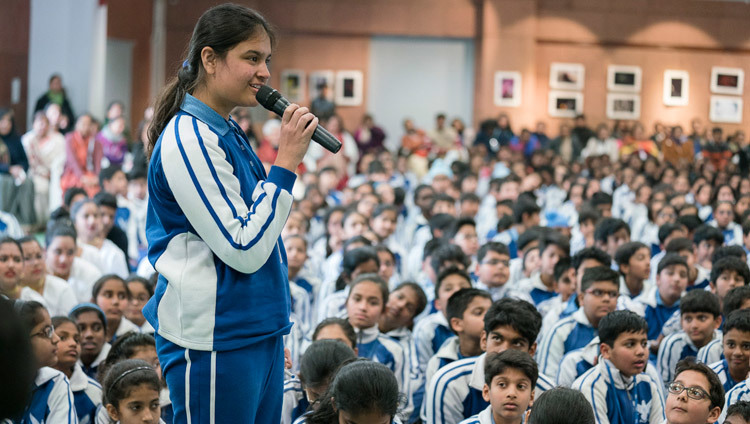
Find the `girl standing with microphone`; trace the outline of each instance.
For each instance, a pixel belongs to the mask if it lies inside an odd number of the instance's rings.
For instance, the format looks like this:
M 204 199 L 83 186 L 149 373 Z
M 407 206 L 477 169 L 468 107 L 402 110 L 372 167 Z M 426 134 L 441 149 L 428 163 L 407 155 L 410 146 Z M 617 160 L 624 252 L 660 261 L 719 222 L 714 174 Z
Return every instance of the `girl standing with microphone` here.
M 144 315 L 155 330 L 157 351 L 169 389 L 176 423 L 279 423 L 282 402 L 284 358 L 282 336 L 290 331 L 290 301 L 287 261 L 280 235 L 292 205 L 291 190 L 296 177 L 293 172 L 302 160 L 318 121 L 306 108 L 291 104 L 283 114 L 278 156 L 268 176 L 238 124 L 228 115 L 235 106 L 256 106 L 256 92 L 271 77 L 268 68 L 275 39 L 274 31 L 262 16 L 248 8 L 227 3 L 205 11 L 196 24 L 182 69 L 157 100 L 154 118 L 150 128 L 148 150 L 151 156 L 148 177 L 149 198 L 147 224 L 148 258 L 160 275 L 154 295 L 144 308 Z

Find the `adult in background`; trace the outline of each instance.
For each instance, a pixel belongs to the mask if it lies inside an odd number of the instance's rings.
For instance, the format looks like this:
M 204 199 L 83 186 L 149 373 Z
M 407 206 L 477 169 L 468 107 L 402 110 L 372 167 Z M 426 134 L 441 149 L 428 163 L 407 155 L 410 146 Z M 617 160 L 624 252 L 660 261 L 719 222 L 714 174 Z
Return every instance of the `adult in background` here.
M 45 110 L 48 104 L 52 103 L 60 106 L 60 112 L 66 118 L 62 121 L 68 123 L 64 128 L 60 128 L 61 132 L 65 133 L 70 129 L 70 125 L 74 122 L 75 118 L 71 105 L 62 83 L 62 77 L 58 74 L 53 74 L 49 80 L 49 84 L 48 91 L 39 97 L 34 108 L 34 112 Z

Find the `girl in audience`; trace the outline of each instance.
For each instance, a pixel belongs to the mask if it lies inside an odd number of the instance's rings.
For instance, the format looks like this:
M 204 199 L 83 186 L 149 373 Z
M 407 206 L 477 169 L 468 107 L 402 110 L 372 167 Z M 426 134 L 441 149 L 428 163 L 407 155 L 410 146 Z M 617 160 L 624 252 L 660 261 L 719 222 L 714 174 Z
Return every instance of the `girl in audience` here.
M 60 340 L 57 347 L 57 364 L 53 367 L 66 375 L 69 380 L 77 415 L 79 422 L 94 423 L 97 409 L 101 404 L 102 392 L 101 387 L 97 381 L 86 375 L 78 362 L 81 353 L 80 334 L 75 322 L 66 316 L 55 316 L 51 321 L 56 333 Z
M 422 313 L 426 306 L 427 300 L 425 293 L 418 284 L 411 282 L 404 282 L 398 286 L 390 293 L 386 304 L 385 311 L 380 317 L 378 321 L 378 325 L 380 332 L 400 343 L 406 352 L 410 348 L 412 337 L 411 330 L 413 327 L 415 317 Z
M 161 419 L 160 396 L 161 383 L 158 374 L 147 362 L 136 359 L 129 359 L 115 365 L 109 370 L 103 383 L 103 404 L 110 419 L 114 422 L 121 424 L 164 423 Z
M 348 320 L 341 318 L 327 318 L 319 323 L 315 329 L 312 336 L 312 341 L 325 340 L 339 340 L 351 347 L 355 354 L 358 354 L 357 345 L 356 332 Z
M 405 353 L 401 345 L 379 331 L 378 322 L 386 307 L 386 302 L 389 296 L 387 285 L 377 274 L 362 274 L 351 283 L 351 289 L 345 304 L 349 321 L 357 333 L 357 341 L 358 355 L 384 364 L 394 373 L 401 388 L 406 382 L 405 370 L 408 370 Z
M 78 237 L 78 242 L 80 257 L 98 266 L 103 273 L 113 273 L 118 275 L 122 278 L 126 278 L 129 272 L 126 258 L 124 252 L 102 234 L 102 221 L 100 208 L 92 198 L 74 203 L 71 209 L 71 219 L 73 220 Z
M 378 273 L 380 265 L 377 253 L 372 247 L 364 246 L 347 251 L 342 262 L 343 269 L 333 285 L 330 281 L 321 288 L 320 296 L 324 296 L 319 304 L 318 317 L 318 322 L 329 317 L 341 317 L 344 312 L 346 300 L 349 293 L 349 285 L 358 275 L 366 273 Z
M 77 236 L 75 229 L 65 224 L 57 224 L 47 231 L 46 238 L 46 262 L 47 270 L 54 276 L 66 281 L 73 289 L 78 302 L 90 302 L 92 289 L 95 281 L 102 276 L 101 272 L 97 267 L 85 260 L 75 256 L 78 250 L 76 242 Z
M 297 378 L 293 378 L 284 383 L 284 398 L 282 410 L 282 424 L 291 424 L 300 417 L 319 401 L 321 396 L 327 389 L 336 371 L 345 361 L 355 359 L 356 355 L 350 346 L 338 340 L 319 340 L 312 343 L 301 358 L 300 371 Z
M 105 339 L 107 331 L 107 321 L 104 312 L 96 305 L 92 303 L 81 303 L 74 308 L 70 313 L 69 317 L 76 323 L 80 334 L 81 346 L 81 352 L 79 362 L 85 374 L 90 377 L 96 379 L 100 364 L 104 361 L 108 354 L 111 346 Z
M 25 423 L 50 423 L 60 424 L 67 423 L 72 424 L 78 422 L 74 405 L 74 400 L 68 380 L 63 373 L 51 367 L 56 366 L 58 359 L 57 354 L 59 338 L 55 332 L 49 314 L 43 305 L 34 301 L 17 301 L 15 308 L 31 340 L 33 355 L 39 368 L 32 389 L 32 396 L 20 422 Z
M 336 373 L 335 377 L 325 393 L 321 398 L 318 406 L 313 412 L 298 423 L 321 424 L 373 422 L 373 423 L 394 422 L 400 399 L 398 382 L 391 371 L 384 365 L 375 362 L 359 360 L 345 365 Z
M 123 316 L 123 312 L 128 306 L 131 296 L 126 283 L 123 279 L 116 275 L 112 274 L 108 274 L 103 276 L 95 282 L 92 292 L 92 301 L 104 311 L 107 321 L 107 329 L 106 338 L 110 343 L 114 342 L 116 338 L 130 331 L 139 332 L 139 327 Z
M 70 311 L 78 302 L 73 288 L 65 281 L 52 275 L 47 275 L 46 264 L 44 258 L 44 253 L 38 241 L 33 236 L 28 236 L 18 240 L 22 248 L 24 260 L 23 274 L 21 280 L 21 284 L 39 293 L 44 299 L 49 312 L 52 316 L 63 315 L 67 315 Z
M 140 331 L 144 333 L 154 333 L 154 329 L 145 319 L 142 312 L 143 307 L 154 294 L 154 289 L 150 282 L 145 278 L 138 276 L 132 276 L 125 280 L 130 294 L 130 301 L 124 309 L 124 313 L 125 317 L 139 327 Z

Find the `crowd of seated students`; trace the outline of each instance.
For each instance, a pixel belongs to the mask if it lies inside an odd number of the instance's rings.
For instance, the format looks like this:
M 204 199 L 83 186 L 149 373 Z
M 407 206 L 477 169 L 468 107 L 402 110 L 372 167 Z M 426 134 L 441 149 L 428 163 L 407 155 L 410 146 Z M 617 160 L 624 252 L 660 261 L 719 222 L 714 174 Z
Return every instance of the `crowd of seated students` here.
M 648 423 L 737 423 L 750 421 L 748 374 L 750 370 L 750 218 L 750 147 L 741 131 L 726 138 L 719 127 L 706 132 L 700 120 L 693 120 L 689 136 L 680 126 L 655 125 L 652 136 L 638 122 L 603 123 L 590 130 L 583 115 L 560 127 L 559 136 L 548 135 L 543 124 L 517 131 L 506 115 L 482 122 L 477 131 L 439 115 L 434 129 L 420 130 L 407 118 L 398 152 L 385 149 L 387 136 L 368 115 L 352 137 L 335 114 L 326 123 L 349 147 L 336 156 L 311 151 L 292 191 L 296 202 L 281 235 L 289 272 L 292 330 L 285 338 L 289 359 L 281 422 L 325 422 L 332 394 L 361 390 L 340 408 L 384 414 L 401 423 L 522 423 L 567 422 L 553 412 L 569 407 L 577 422 Z M 169 397 L 155 353 L 153 331 L 140 310 L 153 294 L 156 274 L 146 255 L 147 161 L 139 142 L 148 125 L 147 116 L 130 148 L 121 104 L 113 104 L 101 125 L 89 114 L 74 119 L 54 80 L 30 131 L 21 137 L 9 110 L 0 109 L 0 294 L 14 303 L 36 360 L 34 391 L 18 422 L 132 422 L 123 404 L 129 393 L 117 384 L 141 385 L 151 398 L 139 419 L 172 421 Z M 258 142 L 267 158 L 274 158 L 273 123 Z M 376 384 L 396 390 L 375 401 L 364 396 Z M 253 131 L 245 110 L 232 114 L 249 134 Z M 127 378 L 142 371 L 142 379 Z

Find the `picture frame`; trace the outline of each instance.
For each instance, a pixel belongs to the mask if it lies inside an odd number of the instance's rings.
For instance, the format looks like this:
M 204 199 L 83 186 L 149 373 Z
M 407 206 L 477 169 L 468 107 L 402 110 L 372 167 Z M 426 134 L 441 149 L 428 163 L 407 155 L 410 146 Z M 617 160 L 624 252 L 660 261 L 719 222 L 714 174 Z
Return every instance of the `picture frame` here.
M 328 88 L 326 98 L 333 102 L 334 98 L 335 89 L 334 84 L 334 71 L 330 70 L 318 70 L 310 73 L 309 78 L 308 92 L 310 103 L 319 96 L 319 85 L 325 83 Z
M 512 71 L 496 71 L 494 77 L 494 105 L 502 107 L 519 107 L 521 103 L 521 89 L 522 77 L 520 72 Z
M 623 93 L 607 93 L 606 111 L 607 119 L 620 120 L 635 120 L 640 119 L 641 109 L 641 98 L 639 94 Z
M 581 92 L 559 91 L 549 91 L 548 112 L 551 117 L 567 118 L 574 118 L 578 115 L 583 113 L 583 95 Z
M 345 71 L 340 71 L 336 73 L 335 98 L 335 102 L 337 106 L 358 106 L 362 104 L 363 100 L 363 74 L 361 71 L 353 70 L 349 70 Z
M 550 77 L 549 84 L 551 89 L 562 90 L 581 90 L 584 88 L 585 78 L 585 70 L 584 65 L 572 63 L 552 63 L 550 69 Z
M 286 69 L 281 72 L 280 92 L 292 103 L 302 103 L 305 99 L 305 72 L 297 69 Z
M 689 101 L 689 72 L 682 70 L 665 70 L 664 74 L 663 91 L 663 103 L 667 106 L 687 106 Z
M 744 71 L 739 68 L 717 67 L 712 67 L 711 80 L 710 88 L 712 93 L 718 94 L 741 95 L 743 94 L 744 84 Z
M 607 78 L 607 87 L 609 91 L 624 92 L 628 92 L 637 93 L 641 91 L 642 79 L 642 72 L 639 66 L 609 65 L 608 67 Z
M 743 99 L 740 97 L 712 95 L 710 101 L 710 107 L 709 120 L 714 123 L 733 123 L 738 124 L 742 123 L 743 105 Z

